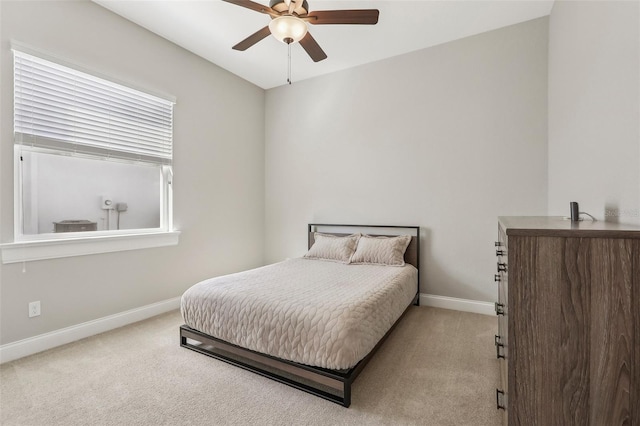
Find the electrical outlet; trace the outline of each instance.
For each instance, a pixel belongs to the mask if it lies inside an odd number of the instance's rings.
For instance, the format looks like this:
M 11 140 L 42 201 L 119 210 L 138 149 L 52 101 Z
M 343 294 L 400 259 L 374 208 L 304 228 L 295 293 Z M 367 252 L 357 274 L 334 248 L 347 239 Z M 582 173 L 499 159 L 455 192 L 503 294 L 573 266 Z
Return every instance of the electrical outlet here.
M 36 301 L 34 302 L 30 302 L 29 305 L 29 317 L 35 317 L 40 315 L 41 313 L 41 308 L 40 301 Z

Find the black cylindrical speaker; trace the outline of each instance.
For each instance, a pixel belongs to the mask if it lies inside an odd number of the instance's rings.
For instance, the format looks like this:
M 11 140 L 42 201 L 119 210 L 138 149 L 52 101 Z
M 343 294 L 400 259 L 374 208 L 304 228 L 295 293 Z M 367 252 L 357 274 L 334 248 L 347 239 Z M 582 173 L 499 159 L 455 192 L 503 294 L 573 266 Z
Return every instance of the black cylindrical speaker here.
M 576 222 L 579 221 L 579 206 L 577 202 L 570 202 L 570 217 L 572 222 Z

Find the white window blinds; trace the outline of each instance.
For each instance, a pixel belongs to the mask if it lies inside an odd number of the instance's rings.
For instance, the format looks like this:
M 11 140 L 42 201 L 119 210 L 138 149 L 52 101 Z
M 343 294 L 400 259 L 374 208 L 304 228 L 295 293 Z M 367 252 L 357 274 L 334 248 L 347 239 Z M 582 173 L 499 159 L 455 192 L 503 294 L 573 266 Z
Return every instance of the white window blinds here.
M 61 150 L 158 163 L 170 163 L 172 158 L 173 102 L 150 95 L 19 51 L 14 51 L 14 130 L 16 143 L 20 143 Z

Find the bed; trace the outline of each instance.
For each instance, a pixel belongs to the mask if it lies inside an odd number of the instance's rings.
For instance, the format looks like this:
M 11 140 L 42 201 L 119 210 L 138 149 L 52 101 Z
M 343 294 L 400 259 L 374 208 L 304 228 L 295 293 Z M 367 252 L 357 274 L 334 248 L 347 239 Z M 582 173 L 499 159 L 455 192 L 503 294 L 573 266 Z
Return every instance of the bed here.
M 188 289 L 182 297 L 181 308 L 185 324 L 180 327 L 180 345 L 243 368 L 348 407 L 351 402 L 351 384 L 412 304 L 419 305 L 419 227 L 308 224 L 308 254 L 303 258 L 291 259 L 251 270 L 203 281 Z M 357 264 L 359 250 L 348 257 L 355 263 L 315 259 L 311 254 L 324 244 L 339 242 L 341 249 L 350 242 L 364 248 L 366 242 L 387 242 L 403 238 L 407 242 L 396 266 L 383 266 L 360 259 L 364 264 Z M 362 237 L 357 232 L 361 229 L 379 231 Z M 406 237 L 383 238 L 379 236 L 407 235 Z

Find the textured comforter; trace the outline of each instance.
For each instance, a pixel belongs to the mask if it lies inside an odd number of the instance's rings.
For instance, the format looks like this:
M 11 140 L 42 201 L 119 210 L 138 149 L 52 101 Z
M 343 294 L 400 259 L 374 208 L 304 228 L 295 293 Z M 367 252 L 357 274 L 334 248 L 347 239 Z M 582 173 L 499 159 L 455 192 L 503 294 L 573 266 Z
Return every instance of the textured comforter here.
M 416 294 L 417 269 L 410 265 L 402 267 L 364 265 L 348 265 L 318 260 L 292 259 L 286 261 L 243 272 L 206 280 L 195 285 L 185 292 L 181 301 L 181 310 L 186 325 L 209 335 L 248 349 L 303 364 L 331 369 L 346 369 L 352 367 L 369 353 L 405 310 Z

